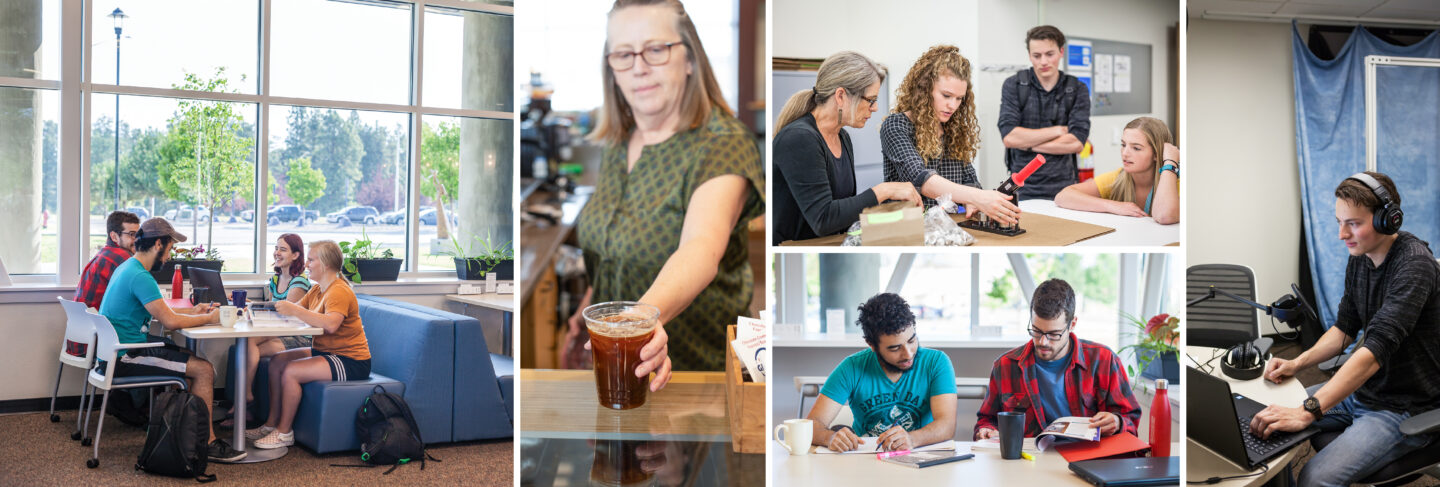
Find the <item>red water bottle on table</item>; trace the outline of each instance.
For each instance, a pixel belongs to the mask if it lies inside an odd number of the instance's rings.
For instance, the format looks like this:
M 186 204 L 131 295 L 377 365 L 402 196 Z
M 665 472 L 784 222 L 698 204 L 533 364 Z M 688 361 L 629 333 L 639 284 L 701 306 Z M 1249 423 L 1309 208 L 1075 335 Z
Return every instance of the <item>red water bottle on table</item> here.
M 172 294 L 171 299 L 179 299 L 184 297 L 182 293 L 183 285 L 183 279 L 182 268 L 177 265 L 174 269 L 174 273 L 172 279 Z
M 1155 384 L 1155 392 L 1150 409 L 1149 442 L 1151 446 L 1152 457 L 1170 457 L 1171 435 L 1171 411 L 1167 393 L 1168 382 L 1164 379 L 1156 379 Z

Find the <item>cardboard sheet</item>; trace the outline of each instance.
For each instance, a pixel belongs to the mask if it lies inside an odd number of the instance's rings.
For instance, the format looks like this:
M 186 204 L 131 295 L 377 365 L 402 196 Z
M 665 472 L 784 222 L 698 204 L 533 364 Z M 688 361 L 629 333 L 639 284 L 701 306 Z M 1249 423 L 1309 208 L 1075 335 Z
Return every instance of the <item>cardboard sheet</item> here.
M 996 234 L 968 229 L 965 230 L 976 238 L 975 246 L 1065 246 L 1099 236 L 1114 232 L 1114 228 L 1034 213 L 1024 213 L 1021 217 L 1020 226 L 1027 232 L 1013 238 Z M 812 239 L 782 242 L 779 246 L 840 246 L 844 239 L 844 234 Z M 959 215 L 951 215 L 957 222 L 964 219 Z

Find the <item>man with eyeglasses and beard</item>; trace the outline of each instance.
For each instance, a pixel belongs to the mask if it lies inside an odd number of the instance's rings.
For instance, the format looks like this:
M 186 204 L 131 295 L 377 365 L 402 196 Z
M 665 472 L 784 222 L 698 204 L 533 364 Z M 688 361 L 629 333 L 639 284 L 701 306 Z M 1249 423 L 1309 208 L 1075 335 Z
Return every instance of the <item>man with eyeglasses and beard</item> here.
M 812 443 L 840 452 L 853 450 L 861 446 L 860 437 L 875 437 L 877 448 L 883 451 L 900 451 L 952 439 L 954 435 L 957 397 L 953 366 L 948 356 L 937 350 L 920 348 L 915 329 L 915 316 L 903 298 L 893 293 L 882 293 L 871 298 L 859 307 L 858 323 L 869 347 L 844 359 L 830 374 L 807 418 L 813 421 Z M 854 418 L 854 424 L 829 426 L 843 406 L 848 403 Z
M 997 414 L 1001 412 L 1025 412 L 1025 437 L 1033 437 L 1042 432 L 1045 426 L 1062 417 L 1073 416 L 1089 417 L 1092 425 L 1104 436 L 1125 432 L 1136 434 L 1142 411 L 1133 394 L 1122 363 L 1112 351 L 1103 345 L 1078 338 L 1072 332 L 1078 321 L 1075 316 L 1076 298 L 1072 287 L 1062 279 L 1050 279 L 1036 287 L 1031 303 L 1031 322 L 1027 330 L 1032 340 L 1004 354 L 994 362 L 987 394 L 977 415 L 974 439 L 998 438 Z

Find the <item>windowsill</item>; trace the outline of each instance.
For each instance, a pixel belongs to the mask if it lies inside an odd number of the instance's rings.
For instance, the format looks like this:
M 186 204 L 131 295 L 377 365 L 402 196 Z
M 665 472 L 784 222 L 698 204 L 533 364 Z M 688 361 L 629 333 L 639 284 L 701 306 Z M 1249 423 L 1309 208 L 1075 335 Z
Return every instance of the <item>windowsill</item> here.
M 777 336 L 773 338 L 773 347 L 778 348 L 786 347 L 801 348 L 853 348 L 865 346 L 863 337 L 858 334 L 847 334 L 842 337 L 833 337 L 824 333 L 806 333 L 800 336 Z M 1027 339 L 1014 337 L 972 338 L 948 337 L 941 335 L 926 335 L 921 342 L 923 346 L 934 349 L 949 348 L 1002 349 L 1009 349 L 1023 344 Z

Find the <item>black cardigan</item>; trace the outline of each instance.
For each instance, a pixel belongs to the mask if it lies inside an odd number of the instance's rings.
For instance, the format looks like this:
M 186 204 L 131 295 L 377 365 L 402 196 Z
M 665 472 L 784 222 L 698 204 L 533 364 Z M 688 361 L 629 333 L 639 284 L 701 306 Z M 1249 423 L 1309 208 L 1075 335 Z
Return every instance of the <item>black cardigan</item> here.
M 819 131 L 813 116 L 806 114 L 780 129 L 773 140 L 772 233 L 772 244 L 777 245 L 783 241 L 806 239 L 836 234 L 846 231 L 858 218 L 863 209 L 878 204 L 874 191 L 870 188 L 855 196 L 836 199 L 835 194 L 854 194 L 856 190 L 854 182 L 842 189 L 832 171 L 833 156 Z M 843 151 L 840 161 L 841 170 L 849 171 L 853 182 L 854 158 L 850 138 L 843 128 L 840 132 Z

